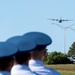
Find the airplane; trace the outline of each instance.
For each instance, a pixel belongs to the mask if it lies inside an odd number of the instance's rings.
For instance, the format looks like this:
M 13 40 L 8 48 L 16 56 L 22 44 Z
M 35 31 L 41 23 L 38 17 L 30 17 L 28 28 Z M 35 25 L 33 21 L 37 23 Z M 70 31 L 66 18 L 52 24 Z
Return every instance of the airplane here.
M 48 20 L 59 21 L 57 22 L 62 23 L 64 21 L 72 21 L 74 20 L 62 19 L 62 17 L 59 18 L 61 19 L 48 19 Z

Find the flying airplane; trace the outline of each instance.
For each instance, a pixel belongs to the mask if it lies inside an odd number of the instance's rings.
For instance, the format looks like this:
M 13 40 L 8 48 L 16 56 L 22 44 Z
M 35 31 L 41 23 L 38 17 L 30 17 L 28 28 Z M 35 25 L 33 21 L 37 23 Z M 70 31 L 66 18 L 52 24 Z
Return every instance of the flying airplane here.
M 62 17 L 59 18 L 61 19 L 49 19 L 47 20 L 58 21 L 60 23 L 62 23 L 64 21 L 74 21 L 72 20 L 66 19 L 62 19 Z

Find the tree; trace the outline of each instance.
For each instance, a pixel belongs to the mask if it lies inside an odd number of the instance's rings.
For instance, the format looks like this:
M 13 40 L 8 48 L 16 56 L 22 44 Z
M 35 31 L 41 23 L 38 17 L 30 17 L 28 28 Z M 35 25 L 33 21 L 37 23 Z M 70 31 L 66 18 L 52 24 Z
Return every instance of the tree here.
M 75 53 L 75 42 L 73 42 L 73 43 L 69 49 L 68 54 L 70 56 L 74 55 Z
M 57 51 L 49 53 L 48 53 L 46 57 L 46 61 L 44 61 L 46 65 L 47 64 L 65 64 L 72 63 L 67 57 L 67 55 L 60 52 L 55 52 Z M 45 58 L 44 57 L 44 59 L 45 59 Z

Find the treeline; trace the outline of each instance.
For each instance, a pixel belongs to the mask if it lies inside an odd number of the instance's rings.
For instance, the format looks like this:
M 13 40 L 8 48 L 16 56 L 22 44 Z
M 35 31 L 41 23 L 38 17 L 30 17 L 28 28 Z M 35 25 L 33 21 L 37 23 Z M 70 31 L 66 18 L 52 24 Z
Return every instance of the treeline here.
M 66 54 L 60 53 L 62 52 L 56 52 L 56 51 L 49 53 L 51 52 L 47 52 L 46 56 L 43 58 L 43 61 L 44 63 L 49 65 L 50 64 L 72 64 L 74 62 L 67 58 L 70 57 L 75 54 L 75 42 L 73 42 L 73 43 L 69 49 L 68 53 Z
M 48 52 L 43 60 L 44 63 L 49 65 L 50 64 L 69 64 L 74 63 L 68 59 L 68 55 L 66 54 L 60 53 L 62 52 L 58 52 L 54 51 L 56 52 L 52 52 L 50 53 Z

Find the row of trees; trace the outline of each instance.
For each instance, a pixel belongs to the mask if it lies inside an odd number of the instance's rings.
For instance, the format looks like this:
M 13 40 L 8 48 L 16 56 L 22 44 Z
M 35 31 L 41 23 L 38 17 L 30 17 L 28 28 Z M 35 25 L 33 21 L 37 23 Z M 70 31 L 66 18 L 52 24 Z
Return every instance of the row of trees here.
M 43 60 L 44 63 L 47 64 L 69 64 L 74 62 L 72 61 L 71 61 L 67 58 L 70 57 L 75 54 L 75 42 L 73 42 L 73 43 L 69 49 L 68 53 L 66 54 L 60 53 L 62 52 L 55 52 L 57 51 L 53 52 L 49 53 L 51 52 L 47 52 L 47 54 L 45 58 Z

